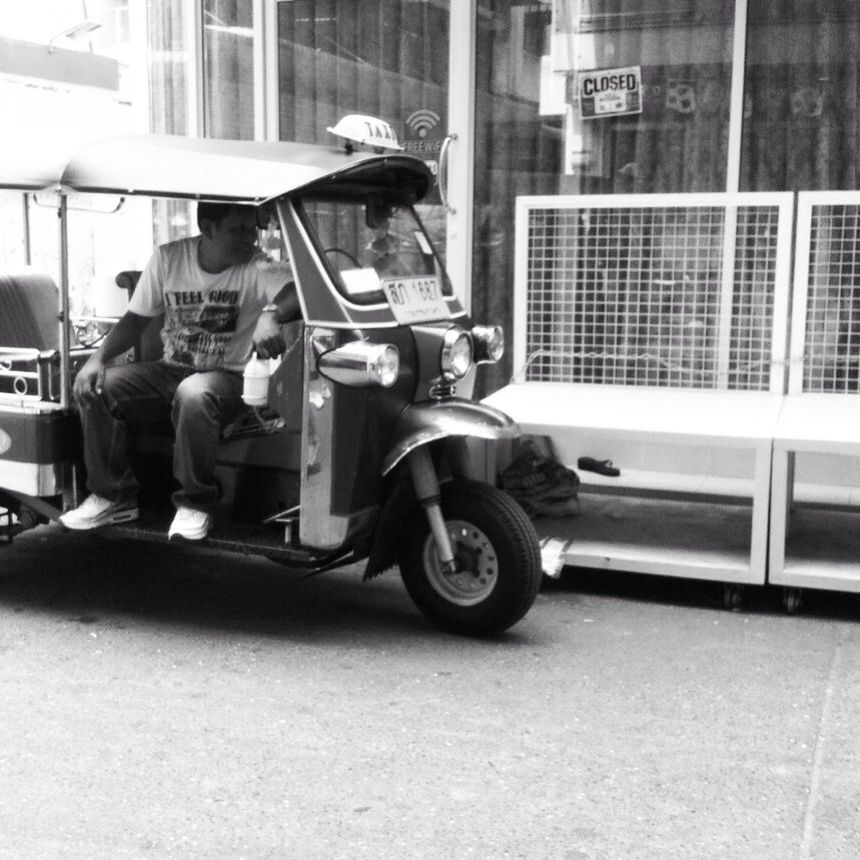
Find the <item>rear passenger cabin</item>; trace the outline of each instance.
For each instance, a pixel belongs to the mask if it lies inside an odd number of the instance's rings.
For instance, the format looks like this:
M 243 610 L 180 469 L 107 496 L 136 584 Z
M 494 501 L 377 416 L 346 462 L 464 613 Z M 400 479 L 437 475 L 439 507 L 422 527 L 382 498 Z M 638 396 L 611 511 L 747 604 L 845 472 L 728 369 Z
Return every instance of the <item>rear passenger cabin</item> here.
M 23 267 L 18 271 L 0 274 L 0 424 L 0 467 L 3 471 L 2 487 L 27 497 L 63 496 L 74 483 L 74 465 L 80 454 L 80 434 L 77 419 L 61 406 L 59 296 L 56 284 L 50 277 L 33 269 Z M 76 367 L 84 360 L 89 351 L 74 342 L 72 355 Z M 0 506 L 17 510 L 15 501 L 0 497 Z
M 56 497 L 58 507 L 82 490 L 80 426 L 74 411 L 61 406 L 59 292 L 54 279 L 29 267 L 0 277 L 0 449 L 3 488 L 16 496 L 0 495 L 0 506 L 17 511 L 21 497 L 38 506 L 37 498 Z M 272 514 L 295 508 L 299 502 L 299 470 L 301 463 L 301 408 L 290 410 L 287 420 L 269 408 L 248 408 L 224 430 L 218 473 L 224 495 L 223 504 L 249 522 L 259 522 Z M 134 451 L 143 477 L 144 502 L 155 508 L 169 502 L 173 479 L 171 470 L 172 428 L 169 424 L 138 436 Z M 294 403 L 300 404 L 303 355 L 300 326 L 291 326 L 291 346 L 279 365 L 280 386 Z M 97 344 L 86 319 L 72 319 L 71 373 L 85 361 Z M 160 319 L 156 318 L 148 327 L 136 348 L 115 361 L 157 360 L 161 356 Z M 141 272 L 123 271 L 116 276 L 117 286 L 130 296 Z M 100 320 L 101 332 L 109 322 Z

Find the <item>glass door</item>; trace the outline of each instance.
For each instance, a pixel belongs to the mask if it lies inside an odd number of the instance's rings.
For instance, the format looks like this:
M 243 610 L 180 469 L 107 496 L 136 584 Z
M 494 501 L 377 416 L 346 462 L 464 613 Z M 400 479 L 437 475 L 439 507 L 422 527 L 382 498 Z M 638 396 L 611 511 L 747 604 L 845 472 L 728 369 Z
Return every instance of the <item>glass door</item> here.
M 432 0 L 420 3 L 409 0 L 280 0 L 276 6 L 277 60 L 277 139 L 304 142 L 331 142 L 333 137 L 325 130 L 346 114 L 356 113 L 377 116 L 391 124 L 405 150 L 426 161 L 438 180 L 418 211 L 448 267 L 461 299 L 468 300 L 467 258 L 469 205 L 467 180 L 470 131 L 463 105 L 472 103 L 471 79 L 459 69 L 457 79 L 463 82 L 454 101 L 450 89 L 452 55 L 458 68 L 468 61 L 469 51 L 462 51 L 459 39 L 452 50 L 452 20 L 449 0 Z M 455 15 L 470 13 L 472 3 L 458 3 Z M 461 127 L 452 129 L 454 119 Z

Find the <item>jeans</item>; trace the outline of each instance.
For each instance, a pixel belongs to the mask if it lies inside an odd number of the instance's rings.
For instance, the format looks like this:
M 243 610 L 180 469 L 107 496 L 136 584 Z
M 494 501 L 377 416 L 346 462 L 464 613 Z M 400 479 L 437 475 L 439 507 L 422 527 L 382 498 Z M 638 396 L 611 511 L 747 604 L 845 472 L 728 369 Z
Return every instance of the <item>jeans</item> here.
M 120 365 L 107 368 L 102 395 L 90 398 L 81 410 L 88 491 L 113 501 L 128 501 L 136 498 L 140 485 L 130 466 L 128 448 L 131 431 L 137 428 L 157 425 L 171 419 L 175 432 L 173 472 L 181 487 L 172 495 L 175 504 L 210 512 L 219 501 L 219 490 L 214 478 L 220 434 L 223 427 L 235 418 L 243 407 L 241 398 L 243 383 L 242 374 L 226 371 L 197 371 L 156 361 Z

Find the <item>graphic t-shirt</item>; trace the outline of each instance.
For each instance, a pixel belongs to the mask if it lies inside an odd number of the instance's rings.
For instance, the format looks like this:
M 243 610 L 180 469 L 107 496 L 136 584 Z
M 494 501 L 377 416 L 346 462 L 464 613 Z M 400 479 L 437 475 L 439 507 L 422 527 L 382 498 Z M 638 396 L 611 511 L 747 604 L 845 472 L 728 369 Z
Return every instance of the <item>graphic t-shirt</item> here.
M 263 306 L 272 300 L 291 277 L 289 266 L 271 261 L 260 251 L 246 264 L 231 267 L 221 273 L 209 274 L 199 266 L 198 249 L 200 236 L 160 245 L 143 271 L 129 304 L 129 310 L 141 316 L 154 317 L 164 312 L 164 323 L 161 334 L 164 362 L 202 370 L 224 369 L 241 372 L 251 355 L 253 332 Z

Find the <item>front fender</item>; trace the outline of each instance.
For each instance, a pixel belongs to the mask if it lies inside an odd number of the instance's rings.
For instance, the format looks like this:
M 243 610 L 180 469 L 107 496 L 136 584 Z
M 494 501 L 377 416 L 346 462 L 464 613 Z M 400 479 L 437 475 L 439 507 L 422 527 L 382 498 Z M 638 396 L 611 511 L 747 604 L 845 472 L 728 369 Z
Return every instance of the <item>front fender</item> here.
M 450 399 L 443 401 L 426 401 L 410 405 L 400 415 L 392 435 L 392 445 L 383 462 L 382 475 L 388 474 L 411 450 L 436 440 L 453 436 L 471 436 L 484 439 L 500 439 L 515 438 L 521 435 L 519 425 L 505 413 L 491 406 L 463 399 Z

